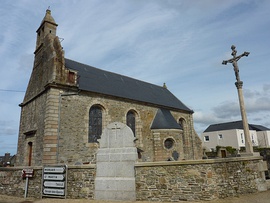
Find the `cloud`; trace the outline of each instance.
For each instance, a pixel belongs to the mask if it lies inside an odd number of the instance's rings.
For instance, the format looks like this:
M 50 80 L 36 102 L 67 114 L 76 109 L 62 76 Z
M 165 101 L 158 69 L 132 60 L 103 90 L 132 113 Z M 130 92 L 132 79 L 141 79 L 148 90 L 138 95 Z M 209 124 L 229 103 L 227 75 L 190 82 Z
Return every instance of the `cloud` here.
M 263 87 L 263 91 L 268 94 L 270 94 L 270 84 L 264 84 Z
M 71 1 L 67 4 L 63 1 L 50 1 L 51 10 L 56 23 L 58 23 L 57 34 L 60 38 L 64 38 L 62 45 L 68 58 L 100 68 L 156 84 L 161 85 L 165 82 L 172 93 L 194 110 L 194 119 L 195 127 L 202 131 L 210 124 L 241 119 L 238 101 L 234 83 L 235 78 L 230 67 L 221 66 L 221 61 L 231 57 L 230 46 L 235 43 L 239 52 L 250 51 L 251 53 L 247 60 L 242 60 L 240 65 L 241 77 L 245 83 L 249 80 L 250 88 L 244 90 L 245 102 L 250 122 L 266 125 L 269 121 L 269 97 L 270 92 L 269 75 L 269 47 L 265 40 L 270 34 L 269 26 L 270 21 L 269 14 L 270 1 L 236 0 L 219 1 L 209 0 L 200 1 L 194 0 L 185 1 L 163 0 L 136 1 L 132 0 L 121 1 L 99 0 L 86 1 L 82 0 Z M 36 36 L 36 31 L 48 7 L 48 1 L 36 1 L 27 0 L 23 1 L 1 1 L 0 15 L 1 19 L 0 46 L 1 75 L 0 88 L 22 90 L 26 88 L 32 68 Z M 17 124 L 20 117 L 20 109 L 18 105 L 23 99 L 23 93 L 6 93 L 0 92 L 0 109 L 1 115 L 0 120 L 15 120 Z M 13 124 L 6 123 L 1 132 L 11 133 Z M 256 86 L 264 84 L 263 88 Z
M 12 135 L 17 134 L 18 130 L 17 127 L 18 129 L 18 127 L 14 120 L 7 120 L 9 121 L 4 120 L 0 120 L 0 136 L 8 136 Z
M 260 90 L 254 90 L 244 89 L 244 100 L 246 112 L 250 114 L 265 113 L 270 113 L 270 95 L 268 92 L 268 88 L 269 84 L 264 84 L 262 89 Z M 223 118 L 231 119 L 239 115 L 240 111 L 240 107 L 238 102 L 234 101 L 225 101 L 220 104 L 212 108 L 212 110 L 214 114 L 217 118 Z
M 270 119 L 269 121 L 270 113 L 270 98 L 269 93 L 270 93 L 269 89 L 270 84 L 264 84 L 261 90 L 259 89 L 254 90 L 244 89 L 245 94 L 244 99 L 245 103 L 245 107 L 249 123 L 257 124 L 262 125 L 269 128 L 270 126 Z M 238 101 L 227 100 L 220 103 L 212 108 L 208 112 L 202 111 L 195 111 L 194 116 L 195 129 L 200 133 L 208 127 L 209 125 L 224 122 L 228 122 L 232 121 L 241 120 L 240 107 Z

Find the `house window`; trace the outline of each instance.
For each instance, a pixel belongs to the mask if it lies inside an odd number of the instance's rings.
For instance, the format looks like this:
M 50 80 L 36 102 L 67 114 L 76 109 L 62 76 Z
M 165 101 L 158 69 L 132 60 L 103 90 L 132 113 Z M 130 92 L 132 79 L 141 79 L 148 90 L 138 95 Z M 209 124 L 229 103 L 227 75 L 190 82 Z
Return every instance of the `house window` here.
M 96 140 L 101 138 L 102 130 L 102 111 L 101 107 L 97 106 L 93 106 L 90 108 L 89 115 L 89 129 L 88 142 L 91 143 L 97 142 L 98 141 Z
M 128 111 L 127 115 L 126 116 L 126 121 L 127 127 L 128 125 L 131 129 L 134 135 L 135 138 L 136 134 L 136 116 L 134 111 Z
M 244 143 L 243 133 L 241 133 L 241 142 Z
M 204 136 L 204 140 L 205 142 L 209 142 L 209 136 Z
M 219 134 L 218 137 L 220 139 L 224 138 L 223 137 L 222 134 Z
M 255 144 L 255 142 L 253 134 L 252 135 L 252 143 Z

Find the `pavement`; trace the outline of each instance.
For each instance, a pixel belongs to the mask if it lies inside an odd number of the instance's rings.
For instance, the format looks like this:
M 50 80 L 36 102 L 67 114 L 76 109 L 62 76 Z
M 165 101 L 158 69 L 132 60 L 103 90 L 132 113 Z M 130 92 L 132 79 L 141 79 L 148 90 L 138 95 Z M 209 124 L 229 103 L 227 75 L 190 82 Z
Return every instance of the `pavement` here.
M 179 203 L 184 203 L 182 202 L 189 203 L 270 203 L 270 190 L 267 191 L 243 195 L 239 195 L 239 197 L 231 197 L 223 199 L 219 199 L 210 201 L 195 201 L 197 202 L 191 201 L 179 201 Z M 10 196 L 0 195 L 0 203 L 115 203 L 115 201 L 101 201 L 97 200 L 81 199 L 57 199 L 53 198 L 45 199 L 37 199 L 27 198 L 27 199 Z M 153 202 L 142 201 L 130 202 L 126 201 L 122 201 L 119 203 L 151 203 Z

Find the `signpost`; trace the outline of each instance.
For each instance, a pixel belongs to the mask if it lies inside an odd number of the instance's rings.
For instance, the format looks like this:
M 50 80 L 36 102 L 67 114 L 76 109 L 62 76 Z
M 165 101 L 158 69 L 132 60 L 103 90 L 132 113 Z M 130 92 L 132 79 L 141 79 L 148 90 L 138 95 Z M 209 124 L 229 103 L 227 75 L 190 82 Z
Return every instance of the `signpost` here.
M 65 198 L 66 198 L 66 193 L 67 187 L 66 189 L 67 183 L 67 166 L 65 165 L 60 165 L 55 166 L 45 166 L 43 167 L 42 182 L 42 196 L 52 197 Z
M 28 178 L 32 178 L 34 174 L 34 170 L 31 168 L 25 168 L 27 169 L 23 169 L 22 172 L 22 178 L 26 178 L 25 189 L 24 198 L 28 197 L 27 196 L 28 188 L 28 180 L 29 182 Z

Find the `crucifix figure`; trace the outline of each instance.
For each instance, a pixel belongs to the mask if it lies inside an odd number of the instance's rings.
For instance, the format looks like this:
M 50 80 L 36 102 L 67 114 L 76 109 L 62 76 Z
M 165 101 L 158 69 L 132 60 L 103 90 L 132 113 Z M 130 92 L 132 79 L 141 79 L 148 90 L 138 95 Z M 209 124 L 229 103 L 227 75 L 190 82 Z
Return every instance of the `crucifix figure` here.
M 244 103 L 244 101 L 242 89 L 243 83 L 240 79 L 239 72 L 238 63 L 237 65 L 238 60 L 244 56 L 248 56 L 249 54 L 249 52 L 245 52 L 242 54 L 238 56 L 236 56 L 237 53 L 236 48 L 233 44 L 231 47 L 232 51 L 231 55 L 234 57 L 228 60 L 223 60 L 222 64 L 225 65 L 227 65 L 227 63 L 232 63 L 232 65 L 233 65 L 236 78 L 236 82 L 235 83 L 238 93 L 240 108 L 242 118 L 244 133 L 245 139 L 245 143 L 246 153 L 250 155 L 253 155 L 253 147 L 251 141 L 249 130 L 249 127 L 246 114 Z
M 237 82 L 242 82 L 240 81 L 239 70 L 237 62 L 240 58 L 244 56 L 248 56 L 249 54 L 249 52 L 245 52 L 242 54 L 238 56 L 236 56 L 237 52 L 236 48 L 233 44 L 231 47 L 232 51 L 231 56 L 232 54 L 233 58 L 228 60 L 223 60 L 222 64 L 225 65 L 227 65 L 227 63 L 232 63 L 232 64 L 234 68 L 236 78 Z

